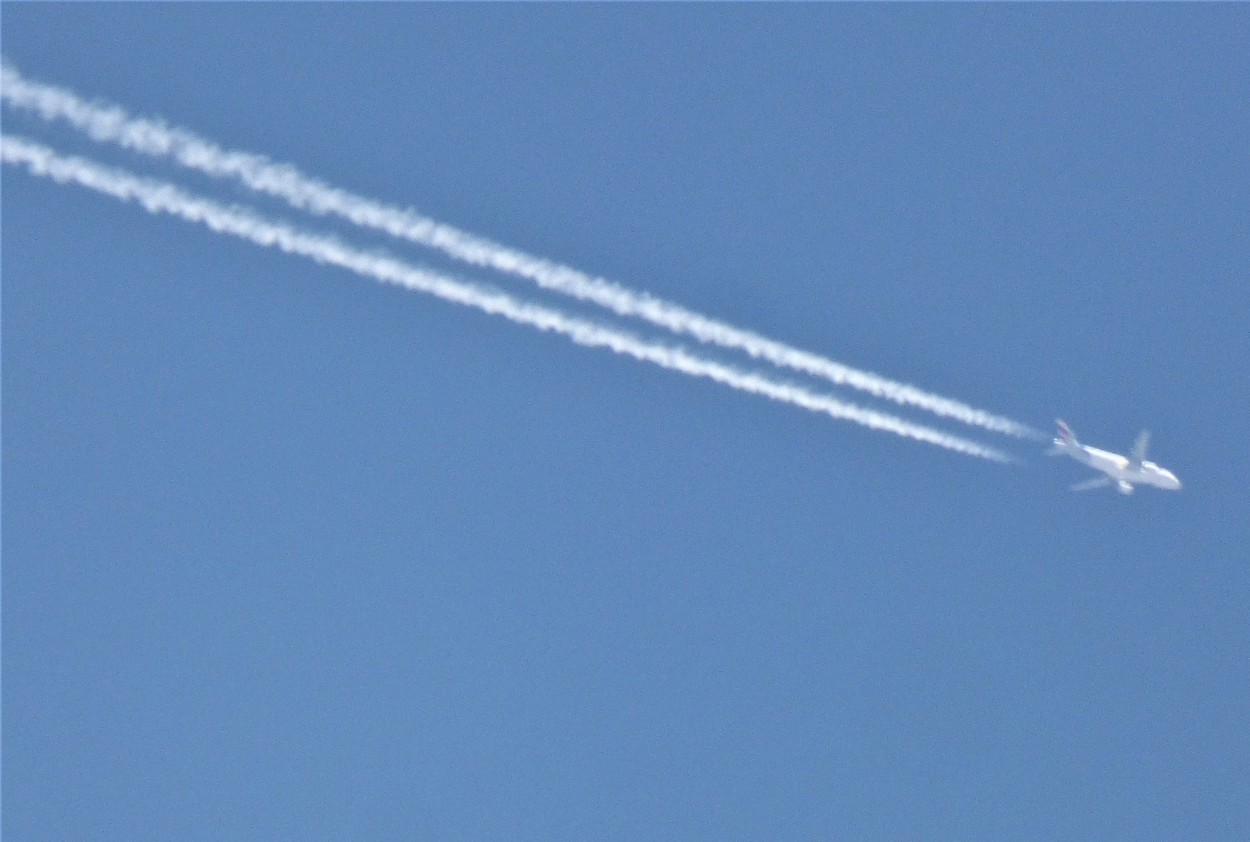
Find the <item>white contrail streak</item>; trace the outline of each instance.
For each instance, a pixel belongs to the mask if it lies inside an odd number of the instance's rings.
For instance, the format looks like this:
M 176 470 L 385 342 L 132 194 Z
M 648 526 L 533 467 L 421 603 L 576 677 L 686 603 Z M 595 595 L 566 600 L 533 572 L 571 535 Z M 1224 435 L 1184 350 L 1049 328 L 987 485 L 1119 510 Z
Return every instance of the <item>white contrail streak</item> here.
M 77 157 L 63 156 L 49 148 L 8 134 L 0 137 L 0 156 L 5 164 L 24 166 L 30 173 L 62 183 L 75 183 L 124 201 L 138 203 L 150 212 L 169 214 L 245 240 L 341 268 L 381 281 L 426 293 L 542 330 L 562 334 L 578 344 L 603 348 L 691 376 L 707 378 L 733 388 L 959 452 L 999 462 L 1013 461 L 995 449 L 780 381 L 697 356 L 681 348 L 650 343 L 639 337 L 538 305 L 517 300 L 506 294 L 415 267 L 388 256 L 354 249 L 330 238 L 266 219 L 244 209 L 227 206 L 189 194 L 172 184 L 143 178 Z
M 336 215 L 358 225 L 441 251 L 458 260 L 532 280 L 540 287 L 600 305 L 623 317 L 636 317 L 704 342 L 744 352 L 751 357 L 829 380 L 902 405 L 912 406 L 980 428 L 1023 438 L 1042 438 L 1041 434 L 1026 425 L 917 388 L 863 371 L 704 316 L 678 305 L 481 238 L 406 209 L 385 205 L 331 186 L 302 173 L 292 165 L 275 163 L 258 154 L 227 150 L 184 129 L 169 126 L 163 120 L 134 117 L 121 107 L 88 102 L 69 90 L 28 80 L 6 64 L 0 71 L 0 95 L 9 106 L 35 112 L 46 121 L 63 120 L 98 141 L 111 142 L 140 153 L 168 159 L 211 176 L 236 180 L 254 191 L 277 197 L 306 212 Z

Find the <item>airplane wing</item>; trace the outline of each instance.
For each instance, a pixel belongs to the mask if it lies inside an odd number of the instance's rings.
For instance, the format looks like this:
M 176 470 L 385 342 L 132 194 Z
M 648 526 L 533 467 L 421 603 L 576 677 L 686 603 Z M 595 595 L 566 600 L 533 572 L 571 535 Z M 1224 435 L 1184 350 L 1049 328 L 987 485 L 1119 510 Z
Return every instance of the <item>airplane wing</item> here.
M 1108 486 L 1112 484 L 1113 480 L 1108 476 L 1103 476 L 1070 486 L 1070 490 L 1079 492 Z
M 1140 467 L 1141 463 L 1145 460 L 1150 439 L 1150 432 L 1144 429 L 1138 436 L 1130 453 L 1130 462 L 1133 467 Z

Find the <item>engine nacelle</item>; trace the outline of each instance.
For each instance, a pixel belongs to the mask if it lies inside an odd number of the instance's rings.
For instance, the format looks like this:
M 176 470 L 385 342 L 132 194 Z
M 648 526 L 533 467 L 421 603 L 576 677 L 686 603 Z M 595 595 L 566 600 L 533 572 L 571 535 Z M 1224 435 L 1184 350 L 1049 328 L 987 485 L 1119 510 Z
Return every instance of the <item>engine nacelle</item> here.
M 1117 488 L 1121 494 L 1126 495 L 1132 494 L 1134 490 L 1134 486 L 1127 482 L 1120 479 L 1117 484 Z

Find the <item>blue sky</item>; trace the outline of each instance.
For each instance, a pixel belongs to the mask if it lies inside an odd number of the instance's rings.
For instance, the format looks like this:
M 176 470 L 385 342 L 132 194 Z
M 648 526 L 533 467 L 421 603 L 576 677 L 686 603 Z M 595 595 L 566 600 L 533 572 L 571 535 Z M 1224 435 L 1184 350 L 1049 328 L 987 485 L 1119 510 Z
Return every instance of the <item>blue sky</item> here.
M 188 5 L 4 5 L 2 52 L 23 74 L 189 127 L 230 147 L 258 151 L 324 179 L 849 363 L 1046 428 L 1060 414 L 1090 443 L 1125 450 L 1142 426 L 1154 430 L 1153 456 L 1185 481 L 1183 493 L 1069 494 L 1082 469 L 1040 457 L 1035 446 L 942 424 L 1013 451 L 1022 464 L 1002 467 L 742 394 L 225 237 L 8 167 L 3 170 L 3 831 L 17 839 L 939 839 L 1240 838 L 1250 821 L 1250 513 L 1246 506 L 1250 269 L 1245 246 L 1250 207 L 1250 10 L 1244 6 Z M 5 108 L 3 130 L 160 177 L 373 247 L 383 241 L 86 140 Z M 481 273 L 390 243 L 391 251 L 471 278 Z

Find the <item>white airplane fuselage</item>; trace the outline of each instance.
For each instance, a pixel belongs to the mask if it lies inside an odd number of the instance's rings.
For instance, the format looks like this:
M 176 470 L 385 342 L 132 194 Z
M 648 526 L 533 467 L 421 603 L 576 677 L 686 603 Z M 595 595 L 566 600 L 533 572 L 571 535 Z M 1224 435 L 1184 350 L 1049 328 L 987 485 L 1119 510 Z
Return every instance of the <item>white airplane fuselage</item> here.
M 1119 490 L 1125 493 L 1131 493 L 1131 486 L 1144 484 L 1167 490 L 1179 490 L 1182 484 L 1173 473 L 1150 461 L 1142 461 L 1139 467 L 1132 466 L 1128 457 L 1085 445 L 1065 445 L 1057 438 L 1055 442 L 1057 447 L 1062 447 L 1068 455 L 1080 462 L 1105 474 L 1117 483 Z
M 1132 458 L 1079 443 L 1072 431 L 1063 421 L 1057 421 L 1059 436 L 1054 439 L 1050 453 L 1054 455 L 1066 455 L 1106 475 L 1101 479 L 1078 484 L 1072 490 L 1082 490 L 1113 484 L 1122 494 L 1131 494 L 1135 485 L 1148 485 L 1166 490 L 1179 490 L 1182 484 L 1173 473 L 1144 458 L 1149 440 L 1149 432 L 1143 431 L 1133 449 Z

